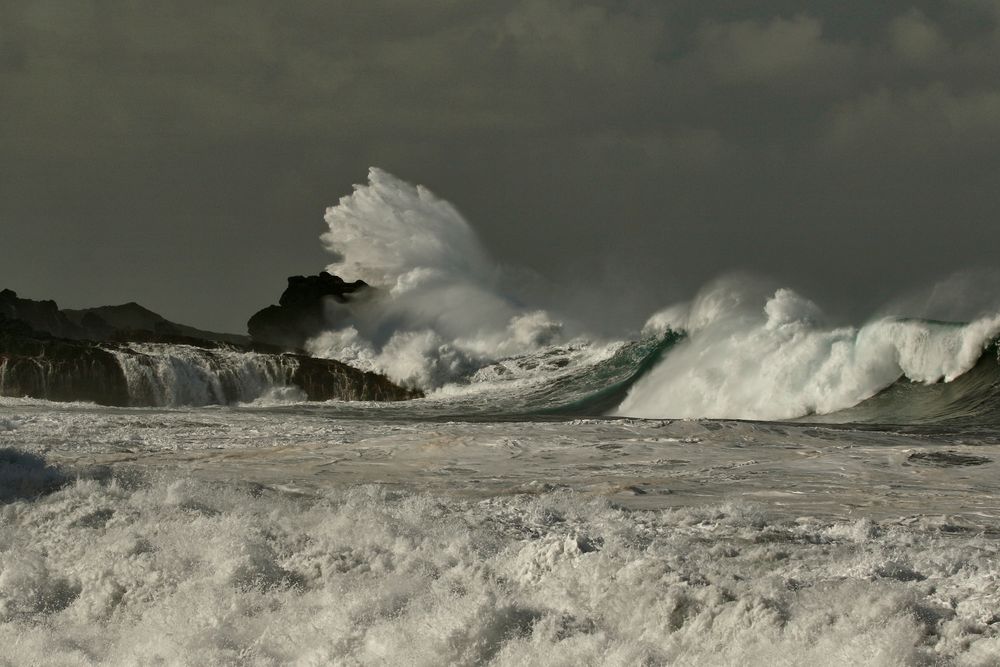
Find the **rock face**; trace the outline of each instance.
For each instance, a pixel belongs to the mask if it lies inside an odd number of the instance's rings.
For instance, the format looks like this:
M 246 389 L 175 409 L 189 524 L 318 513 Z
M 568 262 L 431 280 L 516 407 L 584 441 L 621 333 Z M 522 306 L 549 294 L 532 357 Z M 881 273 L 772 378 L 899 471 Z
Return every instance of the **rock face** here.
M 251 342 L 247 336 L 211 332 L 175 323 L 134 302 L 119 305 L 80 309 L 59 309 L 55 301 L 47 300 L 40 301 L 21 298 L 12 290 L 5 289 L 0 292 L 0 315 L 26 322 L 34 331 L 46 333 L 56 337 L 77 340 L 107 340 L 125 337 L 134 332 L 142 332 L 160 335 L 177 335 L 206 340 L 215 340 L 241 344 Z
M 285 353 L 281 347 L 258 342 L 240 343 L 244 337 L 208 338 L 197 335 L 206 332 L 172 323 L 136 304 L 62 312 L 54 302 L 21 299 L 11 290 L 0 291 L 0 396 L 30 397 L 58 401 L 82 401 L 111 406 L 156 406 L 222 404 L 251 401 L 273 390 L 297 388 L 311 401 L 340 400 L 393 401 L 421 397 L 421 392 L 401 388 L 380 374 L 364 372 L 337 361 Z M 364 286 L 363 282 L 348 284 L 328 276 L 300 280 L 279 308 L 295 308 L 327 298 L 343 298 Z M 329 291 L 332 283 L 340 291 Z
M 372 289 L 364 281 L 346 282 L 339 277 L 324 271 L 315 276 L 293 276 L 288 278 L 288 286 L 280 297 L 279 304 L 266 307 L 253 315 L 248 322 L 248 331 L 253 342 L 273 345 L 290 350 L 301 350 L 307 341 L 328 328 L 326 303 L 330 300 L 339 303 L 346 303 L 362 297 Z
M 304 391 L 309 401 L 344 400 L 387 401 L 409 400 L 423 397 L 423 393 L 418 390 L 399 387 L 383 375 L 370 372 L 364 372 L 337 361 L 299 355 L 283 355 L 293 357 L 298 365 L 292 377 L 292 383 Z
M 67 309 L 62 310 L 69 320 L 83 327 L 87 332 L 87 338 L 101 340 L 118 337 L 135 332 L 150 332 L 157 335 L 174 336 L 183 336 L 205 340 L 221 341 L 238 344 L 245 344 L 251 342 L 247 336 L 207 331 L 169 321 L 160 315 L 134 302 L 119 305 L 98 307 L 77 310 Z
M 87 338 L 87 332 L 84 328 L 70 320 L 58 307 L 55 301 L 49 300 L 38 301 L 20 298 L 13 290 L 3 288 L 0 292 L 0 315 L 13 320 L 19 320 L 29 325 L 31 329 L 48 333 L 63 338 L 78 339 Z
M 1 318 L 0 323 L 0 395 L 39 398 L 56 401 L 84 401 L 107 405 L 129 406 L 128 389 L 124 373 L 114 354 L 93 342 L 57 338 L 32 330 L 24 321 Z
M 61 339 L 31 329 L 24 322 L 0 317 L 0 395 L 38 398 L 57 401 L 83 401 L 112 406 L 156 406 L 222 404 L 255 400 L 273 388 L 296 387 L 311 401 L 338 400 L 394 401 L 421 397 L 420 392 L 403 389 L 381 375 L 361 371 L 337 361 L 283 353 L 264 345 L 241 345 L 176 336 L 139 335 L 127 342 L 102 342 Z

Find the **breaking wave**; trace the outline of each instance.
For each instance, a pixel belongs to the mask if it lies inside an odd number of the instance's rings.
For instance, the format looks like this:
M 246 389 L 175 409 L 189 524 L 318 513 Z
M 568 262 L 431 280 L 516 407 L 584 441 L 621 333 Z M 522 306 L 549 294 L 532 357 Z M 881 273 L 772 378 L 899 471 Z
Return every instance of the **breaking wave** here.
M 905 378 L 898 380 L 887 388 L 855 406 L 826 415 L 809 417 L 811 420 L 841 423 L 924 424 L 947 422 L 967 424 L 996 425 L 1000 419 L 1000 358 L 995 341 L 983 354 L 973 368 L 951 382 L 929 384 L 917 383 Z
M 361 278 L 377 288 L 374 297 L 328 306 L 330 328 L 306 345 L 313 355 L 338 359 L 362 369 L 382 372 L 397 382 L 433 391 L 432 398 L 451 401 L 453 409 L 495 412 L 569 412 L 657 418 L 727 418 L 781 420 L 834 414 L 861 404 L 899 382 L 928 386 L 955 381 L 973 368 L 1000 331 L 1000 310 L 993 307 L 962 323 L 905 317 L 906 312 L 875 318 L 861 326 L 833 326 L 815 303 L 787 288 L 776 288 L 744 276 L 727 276 L 708 285 L 691 300 L 654 314 L 637 340 L 606 341 L 568 336 L 559 318 L 526 304 L 455 207 L 420 186 L 411 185 L 373 167 L 367 181 L 325 213 L 329 229 L 321 238 L 335 259 L 326 270 L 350 279 Z M 954 305 L 958 300 L 947 296 L 960 289 L 967 298 L 969 287 L 953 280 L 933 291 L 926 301 Z M 896 409 L 897 417 L 917 418 L 910 412 Z M 905 308 L 922 315 L 911 301 Z
M 788 289 L 779 289 L 765 299 L 746 289 L 738 278 L 720 281 L 703 290 L 691 304 L 673 307 L 652 317 L 647 325 L 648 329 L 685 330 L 688 334 L 654 370 L 632 387 L 616 414 L 645 417 L 706 417 L 779 420 L 832 413 L 855 406 L 900 380 L 926 385 L 952 382 L 974 367 L 1000 332 L 1000 314 L 986 315 L 967 323 L 881 317 L 860 327 L 826 325 L 822 311 L 813 303 Z
M 362 369 L 382 372 L 398 383 L 429 389 L 466 377 L 484 365 L 503 357 L 535 352 L 562 340 L 562 324 L 540 310 L 528 307 L 504 288 L 504 271 L 485 251 L 472 229 L 453 206 L 421 186 L 413 186 L 377 168 L 371 168 L 367 185 L 358 185 L 335 206 L 328 209 L 325 217 L 329 230 L 321 238 L 336 259 L 326 269 L 333 274 L 361 278 L 378 289 L 376 296 L 346 304 L 329 304 L 330 330 L 307 343 L 307 350 L 316 356 L 339 359 Z

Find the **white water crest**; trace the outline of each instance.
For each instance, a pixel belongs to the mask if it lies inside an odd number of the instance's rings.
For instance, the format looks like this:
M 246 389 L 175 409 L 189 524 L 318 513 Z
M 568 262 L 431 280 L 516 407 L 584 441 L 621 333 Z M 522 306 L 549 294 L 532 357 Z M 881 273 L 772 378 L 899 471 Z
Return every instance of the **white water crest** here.
M 990 342 L 1000 334 L 1000 314 L 982 316 L 965 325 L 893 318 L 876 319 L 860 327 L 830 327 L 818 306 L 789 289 L 779 289 L 768 295 L 739 278 L 726 278 L 709 285 L 689 304 L 678 304 L 651 317 L 646 331 L 683 330 L 689 334 L 654 370 L 634 385 L 616 413 L 627 416 L 694 418 L 702 417 L 774 420 L 829 413 L 856 405 L 902 377 L 921 383 L 949 382 L 971 369 Z
M 397 382 L 431 389 L 467 376 L 483 365 L 504 356 L 533 352 L 560 339 L 563 326 L 543 311 L 523 306 L 515 296 L 504 292 L 502 268 L 488 256 L 471 227 L 452 205 L 421 186 L 413 186 L 377 168 L 370 169 L 368 185 L 356 185 L 354 192 L 326 211 L 325 219 L 330 229 L 320 237 L 337 259 L 326 270 L 347 280 L 361 278 L 379 290 L 379 295 L 347 304 L 330 304 L 331 330 L 306 343 L 310 354 L 338 359 L 367 370 L 381 371 Z

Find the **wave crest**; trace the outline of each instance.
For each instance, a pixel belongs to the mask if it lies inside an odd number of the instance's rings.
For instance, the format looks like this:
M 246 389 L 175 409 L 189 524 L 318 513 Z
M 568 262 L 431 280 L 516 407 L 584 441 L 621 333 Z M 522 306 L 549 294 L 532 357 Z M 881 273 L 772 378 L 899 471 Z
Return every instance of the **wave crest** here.
M 949 382 L 971 369 L 992 341 L 1000 334 L 1000 314 L 986 316 L 966 324 L 887 318 L 876 320 L 861 327 L 832 327 L 826 324 L 822 311 L 813 303 L 789 289 L 779 289 L 762 301 L 749 290 L 740 290 L 735 281 L 722 281 L 711 286 L 688 305 L 676 306 L 651 318 L 647 329 L 687 327 L 689 335 L 654 370 L 634 385 L 616 414 L 643 417 L 790 419 L 812 414 L 826 414 L 856 405 L 903 377 L 918 383 Z
M 466 377 L 484 364 L 505 356 L 530 353 L 560 341 L 563 325 L 544 312 L 523 306 L 519 299 L 502 291 L 503 271 L 486 253 L 472 228 L 452 205 L 421 186 L 411 185 L 378 168 L 371 168 L 367 185 L 359 185 L 325 213 L 328 230 L 321 238 L 337 259 L 326 268 L 330 273 L 362 279 L 382 290 L 378 297 L 351 304 L 330 304 L 331 330 L 306 343 L 310 354 L 338 359 L 365 369 L 383 372 L 396 382 L 430 389 Z

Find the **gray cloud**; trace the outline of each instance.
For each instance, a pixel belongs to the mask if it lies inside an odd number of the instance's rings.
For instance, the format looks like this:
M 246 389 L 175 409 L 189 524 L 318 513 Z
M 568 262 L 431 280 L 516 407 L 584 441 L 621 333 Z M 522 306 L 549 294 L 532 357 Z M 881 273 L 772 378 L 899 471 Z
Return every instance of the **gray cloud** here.
M 1000 158 L 1000 4 L 985 0 L 867 3 L 772 3 L 531 0 L 520 2 L 220 2 L 111 3 L 104 0 L 11 0 L 0 8 L 0 282 L 32 297 L 50 296 L 73 306 L 137 299 L 173 318 L 237 330 L 250 312 L 276 298 L 286 274 L 317 271 L 327 261 L 318 241 L 323 213 L 374 163 L 456 202 L 501 261 L 527 266 L 589 296 L 575 305 L 582 316 L 631 323 L 724 270 L 749 268 L 803 289 L 846 314 L 858 314 L 914 284 L 968 265 L 997 263 Z
M 1000 89 L 981 89 L 962 94 L 956 93 L 945 84 L 936 82 L 923 88 L 897 92 L 884 88 L 865 94 L 837 108 L 832 114 L 830 126 L 824 140 L 829 148 L 845 159 L 866 155 L 869 159 L 902 158 L 917 161 L 943 160 L 964 162 L 995 157 L 1000 149 Z
M 947 39 L 932 21 L 930 21 L 919 9 L 913 9 L 893 19 L 888 26 L 889 43 L 894 53 L 901 60 L 924 66 L 947 56 L 950 48 Z
M 807 86 L 821 89 L 830 86 L 829 78 L 849 74 L 856 54 L 851 45 L 824 39 L 822 22 L 813 16 L 798 15 L 789 19 L 777 17 L 764 21 L 709 22 L 698 31 L 699 53 L 710 71 L 723 83 L 733 84 L 786 85 Z

